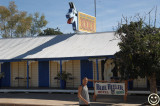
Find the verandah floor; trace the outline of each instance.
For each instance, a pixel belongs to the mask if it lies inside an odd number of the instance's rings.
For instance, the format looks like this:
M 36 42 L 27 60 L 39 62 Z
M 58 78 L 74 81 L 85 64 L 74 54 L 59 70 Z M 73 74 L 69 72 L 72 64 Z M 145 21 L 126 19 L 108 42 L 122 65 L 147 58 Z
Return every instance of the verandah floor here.
M 78 92 L 78 89 L 76 88 L 68 88 L 64 89 L 56 88 L 46 88 L 44 87 L 40 88 L 42 87 L 38 88 L 32 88 L 18 87 L 13 87 L 15 88 L 9 87 L 1 87 L 0 89 L 0 93 L 14 93 L 18 92 L 29 93 L 69 93 L 73 94 Z M 148 89 L 144 88 L 145 89 L 138 89 L 128 90 L 128 94 L 150 94 L 150 91 Z M 94 89 L 93 88 L 89 88 L 89 93 L 93 93 L 92 94 L 94 93 Z M 158 94 L 160 94 L 160 91 L 158 91 Z

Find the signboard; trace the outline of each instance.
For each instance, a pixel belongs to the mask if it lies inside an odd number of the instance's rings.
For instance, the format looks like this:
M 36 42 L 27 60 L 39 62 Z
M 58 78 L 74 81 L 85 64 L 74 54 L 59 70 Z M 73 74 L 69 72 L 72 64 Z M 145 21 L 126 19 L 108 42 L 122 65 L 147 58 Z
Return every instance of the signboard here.
M 90 15 L 84 14 L 86 13 L 78 12 L 78 31 L 83 32 L 93 33 L 96 32 L 96 18 Z
M 125 95 L 125 84 L 123 83 L 95 83 L 95 94 L 98 95 L 96 94 L 109 95 Z
M 90 15 L 80 12 L 77 11 L 73 2 L 69 2 L 70 9 L 69 10 L 67 14 L 66 15 L 67 20 L 68 18 L 67 22 L 68 24 L 72 24 L 72 27 L 75 32 L 80 32 L 95 33 L 96 31 L 96 18 Z

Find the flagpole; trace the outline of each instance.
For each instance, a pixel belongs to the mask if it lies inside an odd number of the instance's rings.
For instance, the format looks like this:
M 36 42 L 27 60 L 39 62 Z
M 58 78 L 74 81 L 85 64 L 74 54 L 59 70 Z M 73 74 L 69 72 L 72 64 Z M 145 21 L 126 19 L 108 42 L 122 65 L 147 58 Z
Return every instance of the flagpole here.
M 95 18 L 96 16 L 96 0 L 94 0 L 94 4 L 95 10 Z

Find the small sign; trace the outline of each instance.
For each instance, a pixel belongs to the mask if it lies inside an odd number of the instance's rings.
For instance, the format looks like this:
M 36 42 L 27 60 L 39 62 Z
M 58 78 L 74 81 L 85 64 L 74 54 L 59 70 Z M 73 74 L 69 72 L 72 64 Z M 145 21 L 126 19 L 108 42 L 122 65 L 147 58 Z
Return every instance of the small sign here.
M 98 95 L 96 94 L 109 95 L 125 95 L 125 84 L 123 83 L 95 83 L 95 94 Z
M 93 33 L 96 32 L 96 18 L 90 15 L 84 14 L 86 13 L 78 12 L 78 31 L 83 32 Z

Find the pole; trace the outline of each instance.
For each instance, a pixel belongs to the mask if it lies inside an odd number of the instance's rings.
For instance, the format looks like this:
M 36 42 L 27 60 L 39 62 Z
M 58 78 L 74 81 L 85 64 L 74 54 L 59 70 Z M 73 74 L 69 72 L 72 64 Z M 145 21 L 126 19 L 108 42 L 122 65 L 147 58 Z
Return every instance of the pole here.
M 95 10 L 95 18 L 96 16 L 96 0 L 94 0 L 94 4 Z
M 29 61 L 27 61 L 27 88 L 29 88 Z
M 95 18 L 96 18 L 96 0 L 94 0 L 94 7 L 95 7 Z M 98 25 L 95 25 L 95 27 Z M 96 24 L 96 23 L 95 23 Z M 96 32 L 96 31 L 95 31 Z
M 96 96 L 97 96 L 95 92 L 95 84 L 96 82 L 94 80 L 94 93 L 93 100 L 96 101 Z
M 60 76 L 63 76 L 62 75 L 62 60 L 60 60 Z M 61 86 L 63 86 L 62 82 L 62 78 L 60 77 L 60 88 L 64 88 Z
M 96 63 L 97 75 L 97 80 L 99 80 L 99 76 L 98 65 L 98 59 L 96 59 Z

